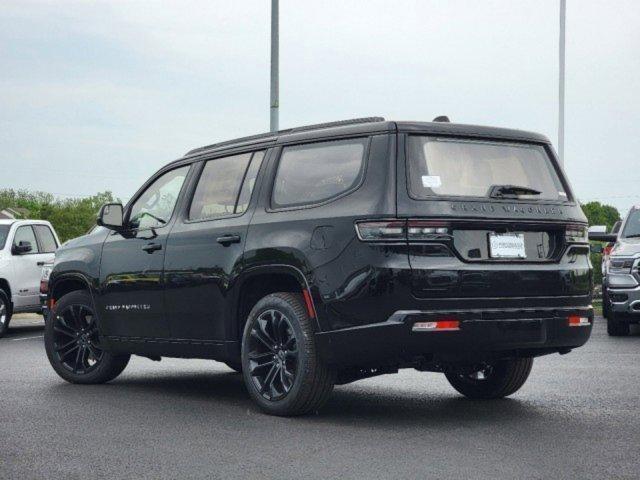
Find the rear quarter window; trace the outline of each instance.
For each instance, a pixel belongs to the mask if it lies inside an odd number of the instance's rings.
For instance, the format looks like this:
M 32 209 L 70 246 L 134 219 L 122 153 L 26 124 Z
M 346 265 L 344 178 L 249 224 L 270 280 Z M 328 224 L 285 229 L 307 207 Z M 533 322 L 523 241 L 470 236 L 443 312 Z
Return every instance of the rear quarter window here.
M 274 208 L 292 207 L 318 204 L 334 199 L 355 189 L 360 184 L 364 170 L 364 160 L 368 139 L 364 138 L 342 140 L 322 142 L 284 147 L 281 154 L 275 178 L 271 203 Z

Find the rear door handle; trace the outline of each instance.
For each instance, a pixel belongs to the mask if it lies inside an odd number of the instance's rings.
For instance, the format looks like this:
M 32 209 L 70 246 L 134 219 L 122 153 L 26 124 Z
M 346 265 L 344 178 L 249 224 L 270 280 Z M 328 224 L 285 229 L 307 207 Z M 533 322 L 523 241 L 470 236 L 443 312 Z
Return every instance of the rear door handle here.
M 227 246 L 233 243 L 240 243 L 241 239 L 242 238 L 238 235 L 226 235 L 219 237 L 215 240 L 219 243 L 225 246 Z
M 161 244 L 154 243 L 150 243 L 141 248 L 141 249 L 150 254 L 154 252 L 155 251 L 163 249 Z

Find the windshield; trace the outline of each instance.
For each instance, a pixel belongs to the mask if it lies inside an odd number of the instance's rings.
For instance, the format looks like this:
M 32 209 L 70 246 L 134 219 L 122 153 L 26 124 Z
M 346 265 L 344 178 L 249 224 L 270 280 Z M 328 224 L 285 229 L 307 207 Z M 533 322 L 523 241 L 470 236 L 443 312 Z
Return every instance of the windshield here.
M 8 233 L 10 229 L 10 225 L 0 225 L 0 249 L 4 248 Z
M 564 201 L 568 200 L 565 190 L 544 148 L 538 145 L 429 137 L 423 136 L 410 136 L 408 146 L 410 182 L 410 190 L 413 197 L 424 198 L 435 196 L 455 196 L 488 197 L 491 191 L 500 191 L 499 187 L 519 187 L 510 191 L 515 198 Z
M 630 212 L 624 226 L 624 229 L 622 235 L 623 238 L 636 237 L 640 236 L 640 209 L 635 209 Z

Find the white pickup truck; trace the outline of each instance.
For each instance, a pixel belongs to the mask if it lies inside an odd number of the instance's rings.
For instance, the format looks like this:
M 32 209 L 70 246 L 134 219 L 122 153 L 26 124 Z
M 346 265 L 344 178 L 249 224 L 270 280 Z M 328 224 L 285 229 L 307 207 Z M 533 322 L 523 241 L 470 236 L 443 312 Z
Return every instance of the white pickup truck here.
M 40 296 L 40 283 L 42 272 L 42 267 L 47 263 L 53 263 L 55 252 L 60 243 L 54 229 L 49 222 L 38 220 L 0 220 L 0 338 L 6 333 L 11 317 L 13 313 L 34 312 L 41 312 Z

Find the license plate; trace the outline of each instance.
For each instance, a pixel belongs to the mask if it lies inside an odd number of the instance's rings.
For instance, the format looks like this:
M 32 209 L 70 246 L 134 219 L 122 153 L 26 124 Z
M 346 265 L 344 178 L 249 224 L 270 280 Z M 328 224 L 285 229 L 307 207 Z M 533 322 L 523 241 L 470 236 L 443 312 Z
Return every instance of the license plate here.
M 517 258 L 522 259 L 526 258 L 524 234 L 520 233 L 511 233 L 505 234 L 489 233 L 489 244 L 490 256 L 493 258 Z

